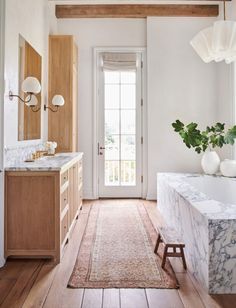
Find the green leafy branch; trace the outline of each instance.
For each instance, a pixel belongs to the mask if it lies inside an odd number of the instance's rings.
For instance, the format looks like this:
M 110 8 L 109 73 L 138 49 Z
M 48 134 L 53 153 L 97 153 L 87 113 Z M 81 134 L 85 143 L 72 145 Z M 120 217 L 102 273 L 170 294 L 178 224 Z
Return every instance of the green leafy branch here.
M 186 125 L 179 120 L 176 120 L 176 122 L 172 123 L 172 127 L 174 128 L 175 132 L 179 133 L 185 144 L 188 148 L 194 148 L 197 153 L 205 152 L 209 147 L 210 149 L 219 147 L 220 148 L 227 144 L 233 145 L 235 141 L 236 135 L 236 125 L 226 131 L 225 130 L 225 123 L 217 123 L 213 126 L 209 127 L 208 125 L 205 131 L 199 131 L 197 123 L 191 123 Z

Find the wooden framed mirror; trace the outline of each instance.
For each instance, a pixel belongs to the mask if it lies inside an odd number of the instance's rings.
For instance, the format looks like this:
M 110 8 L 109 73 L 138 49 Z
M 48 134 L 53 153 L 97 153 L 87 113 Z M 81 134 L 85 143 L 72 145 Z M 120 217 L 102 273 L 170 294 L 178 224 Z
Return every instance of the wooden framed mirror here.
M 41 85 L 42 67 L 42 58 L 36 50 L 19 34 L 19 90 L 20 96 L 26 98 L 27 95 L 21 90 L 21 87 L 23 80 L 30 76 L 37 78 Z M 25 104 L 20 101 L 18 103 L 18 141 L 41 139 L 41 110 L 35 112 Z M 36 95 L 38 102 L 37 106 L 41 106 L 41 92 Z

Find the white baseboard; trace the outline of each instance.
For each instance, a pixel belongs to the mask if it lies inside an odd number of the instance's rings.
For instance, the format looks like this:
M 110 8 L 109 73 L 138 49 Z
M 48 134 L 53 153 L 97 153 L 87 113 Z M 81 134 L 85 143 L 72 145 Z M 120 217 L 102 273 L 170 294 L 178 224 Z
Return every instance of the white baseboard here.
M 5 260 L 3 257 L 0 257 L 0 268 L 4 266 L 6 261 Z
M 84 190 L 83 195 L 83 199 L 90 200 L 95 200 L 98 199 L 94 196 L 93 191 L 89 190 Z
M 150 193 L 148 193 L 146 199 L 146 200 L 155 201 L 157 200 L 157 198 L 156 194 Z

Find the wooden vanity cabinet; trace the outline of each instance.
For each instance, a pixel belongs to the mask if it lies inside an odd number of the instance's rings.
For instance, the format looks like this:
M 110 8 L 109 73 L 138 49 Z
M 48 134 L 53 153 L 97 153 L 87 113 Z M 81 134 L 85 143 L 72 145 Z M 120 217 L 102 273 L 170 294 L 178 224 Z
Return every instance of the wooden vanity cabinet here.
M 53 258 L 56 263 L 60 262 L 64 247 L 69 239 L 80 210 L 82 206 L 82 196 L 81 194 L 82 180 L 81 174 L 82 170 L 82 158 L 67 169 L 62 171 L 6 171 L 5 177 L 5 257 L 15 256 L 22 257 L 38 257 Z

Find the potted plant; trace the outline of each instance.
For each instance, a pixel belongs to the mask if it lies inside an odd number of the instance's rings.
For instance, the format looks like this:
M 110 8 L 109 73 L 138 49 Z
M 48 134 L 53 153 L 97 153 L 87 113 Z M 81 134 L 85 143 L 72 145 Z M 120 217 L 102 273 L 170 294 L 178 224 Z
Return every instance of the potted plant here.
M 183 141 L 188 148 L 192 148 L 199 154 L 203 152 L 204 154 L 202 158 L 201 163 L 203 169 L 206 174 L 214 174 L 218 171 L 220 163 L 220 159 L 218 155 L 214 149 L 218 148 L 222 148 L 224 145 L 229 144 L 233 145 L 235 141 L 236 135 L 236 125 L 226 131 L 224 123 L 217 123 L 213 126 L 207 126 L 204 131 L 199 131 L 197 123 L 191 123 L 186 125 L 179 120 L 176 120 L 172 125 L 174 129 L 181 137 Z

